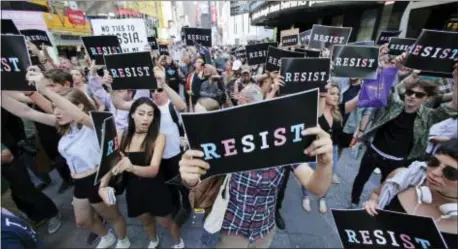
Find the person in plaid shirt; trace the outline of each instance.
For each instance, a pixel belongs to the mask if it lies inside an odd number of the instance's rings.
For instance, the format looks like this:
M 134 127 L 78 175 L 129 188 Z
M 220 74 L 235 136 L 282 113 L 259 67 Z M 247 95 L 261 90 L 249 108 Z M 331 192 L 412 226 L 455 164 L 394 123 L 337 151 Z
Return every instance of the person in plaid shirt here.
M 235 173 L 231 176 L 229 191 L 230 198 L 221 229 L 221 236 L 216 248 L 247 248 L 251 247 L 262 248 L 269 248 L 275 234 L 275 213 L 278 190 L 287 166 L 259 170 Z M 303 153 L 312 156 L 317 155 L 317 167 L 315 171 L 306 163 L 291 167 L 302 185 L 317 196 L 322 196 L 328 191 L 332 180 L 332 164 L 333 160 L 332 147 L 332 141 L 328 133 L 318 127 L 303 130 L 302 135 L 316 136 L 316 140 Z M 201 159 L 204 155 L 203 151 L 189 150 L 182 157 L 180 164 L 180 175 L 185 185 L 195 186 L 199 183 L 200 176 L 206 173 L 210 165 Z M 238 100 L 239 104 L 244 104 L 263 100 L 262 90 L 257 85 L 249 85 L 241 92 Z

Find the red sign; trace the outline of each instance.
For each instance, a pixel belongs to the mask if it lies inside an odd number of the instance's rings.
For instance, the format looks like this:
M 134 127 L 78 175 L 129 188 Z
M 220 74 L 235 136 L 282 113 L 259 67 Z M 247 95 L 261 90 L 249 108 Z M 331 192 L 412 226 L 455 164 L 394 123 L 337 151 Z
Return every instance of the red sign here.
M 70 23 L 71 23 L 74 25 L 86 25 L 86 19 L 84 15 L 83 11 L 79 10 L 75 10 L 68 8 L 66 8 L 66 15 L 68 18 Z
M 216 24 L 217 14 L 216 7 L 212 6 L 211 9 L 211 22 L 212 24 Z
M 132 9 L 126 8 L 118 8 L 116 11 L 116 15 L 119 16 L 137 17 L 142 17 L 142 14 L 139 12 Z

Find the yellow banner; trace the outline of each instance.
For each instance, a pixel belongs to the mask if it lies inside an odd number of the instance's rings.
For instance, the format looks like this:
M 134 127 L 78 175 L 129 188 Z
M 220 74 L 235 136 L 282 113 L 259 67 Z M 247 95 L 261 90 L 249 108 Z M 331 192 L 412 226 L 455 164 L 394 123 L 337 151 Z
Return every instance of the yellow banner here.
M 47 7 L 48 7 L 48 1 L 46 0 L 30 0 L 29 2 L 40 5 Z
M 71 23 L 70 22 L 67 16 L 63 15 L 58 15 L 50 13 L 43 13 L 43 18 L 46 24 L 46 25 L 50 31 L 54 31 L 62 33 L 66 33 L 70 35 L 84 36 L 91 35 L 91 30 L 90 21 L 86 19 L 86 24 L 84 25 L 75 25 Z

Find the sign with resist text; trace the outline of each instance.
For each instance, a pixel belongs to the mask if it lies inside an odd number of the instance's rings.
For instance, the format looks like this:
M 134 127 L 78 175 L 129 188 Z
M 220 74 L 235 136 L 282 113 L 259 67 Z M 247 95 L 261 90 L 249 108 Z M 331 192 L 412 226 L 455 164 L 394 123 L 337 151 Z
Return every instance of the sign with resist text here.
M 30 59 L 24 36 L 20 35 L 1 35 L 1 81 L 1 90 L 28 91 L 35 91 L 35 87 L 29 85 L 26 79 L 27 68 L 31 65 Z
M 389 55 L 397 56 L 403 54 L 401 53 L 405 52 L 409 51 L 411 46 L 416 42 L 416 39 L 404 38 L 391 37 L 389 41 L 389 46 L 388 44 L 389 51 Z
M 118 54 L 122 53 L 122 50 L 119 41 L 117 37 L 113 35 L 109 36 L 93 36 L 81 37 L 86 50 L 89 55 L 90 59 L 96 61 L 96 65 L 104 65 L 105 63 L 103 56 L 105 55 Z
M 277 47 L 277 43 L 263 43 L 261 44 L 248 45 L 244 48 L 246 48 L 247 63 L 251 66 L 252 65 L 265 64 L 269 46 Z
M 150 45 L 152 50 L 157 50 L 158 48 L 157 40 L 156 37 L 149 37 L 147 38 L 149 45 Z
M 352 31 L 352 27 L 339 27 L 320 25 L 314 24 L 311 32 L 309 44 L 309 48 L 317 49 L 320 50 L 324 48 L 330 49 L 334 45 L 346 45 L 350 37 Z
M 378 45 L 382 45 L 383 44 L 388 43 L 391 37 L 397 37 L 402 32 L 400 31 L 382 31 L 378 39 L 376 44 Z
M 310 89 L 319 88 L 321 93 L 327 92 L 326 85 L 330 77 L 330 58 L 282 58 L 282 63 L 280 73 L 284 78 L 283 80 L 285 85 L 279 89 L 281 94 L 290 94 L 308 90 Z
M 194 44 L 193 40 L 194 41 L 206 47 L 212 47 L 212 34 L 211 29 L 195 28 L 191 28 L 189 27 L 184 29 L 186 44 L 188 46 L 193 46 Z
M 332 77 L 352 77 L 366 79 L 376 79 L 377 75 L 379 48 L 375 46 L 367 46 L 345 45 L 347 46 L 340 45 L 336 45 L 333 49 L 332 58 L 333 64 Z
M 53 46 L 48 35 L 46 31 L 40 30 L 29 29 L 27 30 L 22 30 L 20 31 L 23 36 L 24 34 L 24 36 L 26 40 L 31 42 L 37 46 L 39 48 L 41 48 L 42 43 L 43 45 L 52 47 Z
M 288 57 L 297 58 L 304 58 L 306 54 L 280 49 L 275 47 L 269 46 L 267 55 L 266 60 L 265 70 L 269 71 L 270 72 L 279 71 L 279 70 L 281 66 L 281 59 L 284 58 Z

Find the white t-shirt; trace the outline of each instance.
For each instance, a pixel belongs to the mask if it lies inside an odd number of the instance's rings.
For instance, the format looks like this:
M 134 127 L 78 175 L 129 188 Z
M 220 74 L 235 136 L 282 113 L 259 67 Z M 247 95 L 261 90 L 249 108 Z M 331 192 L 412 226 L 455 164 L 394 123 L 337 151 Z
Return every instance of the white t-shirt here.
M 169 110 L 170 99 L 166 104 L 158 107 L 160 109 L 161 113 L 160 133 L 164 134 L 166 137 L 166 144 L 162 158 L 167 159 L 171 158 L 177 155 L 181 152 L 180 147 L 180 137 L 179 130 L 177 126 L 173 120 Z M 178 111 L 177 113 L 178 117 L 179 117 Z

